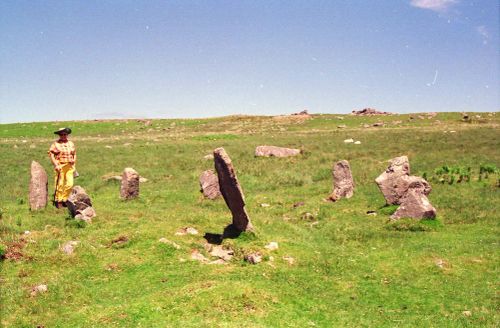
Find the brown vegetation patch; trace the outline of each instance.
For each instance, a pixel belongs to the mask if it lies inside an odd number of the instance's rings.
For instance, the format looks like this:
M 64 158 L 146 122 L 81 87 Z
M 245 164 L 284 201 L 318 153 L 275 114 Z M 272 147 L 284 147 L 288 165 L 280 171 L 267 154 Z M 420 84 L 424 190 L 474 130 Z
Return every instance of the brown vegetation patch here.
M 10 242 L 11 243 L 6 243 L 7 249 L 7 250 L 4 256 L 7 259 L 18 261 L 24 258 L 25 257 L 23 253 L 22 254 L 22 250 L 26 244 L 26 242 L 23 238 L 18 241 Z

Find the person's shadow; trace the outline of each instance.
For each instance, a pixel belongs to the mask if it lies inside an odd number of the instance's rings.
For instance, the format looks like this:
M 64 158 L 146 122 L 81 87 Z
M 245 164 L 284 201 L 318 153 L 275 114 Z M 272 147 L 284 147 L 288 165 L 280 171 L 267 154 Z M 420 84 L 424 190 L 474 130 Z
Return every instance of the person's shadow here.
M 229 238 L 233 239 L 238 237 L 241 233 L 241 231 L 236 228 L 233 224 L 229 224 L 229 225 L 225 227 L 223 232 L 222 234 L 210 233 L 205 233 L 204 237 L 207 241 L 208 243 L 213 244 L 219 245 L 222 243 L 223 239 Z

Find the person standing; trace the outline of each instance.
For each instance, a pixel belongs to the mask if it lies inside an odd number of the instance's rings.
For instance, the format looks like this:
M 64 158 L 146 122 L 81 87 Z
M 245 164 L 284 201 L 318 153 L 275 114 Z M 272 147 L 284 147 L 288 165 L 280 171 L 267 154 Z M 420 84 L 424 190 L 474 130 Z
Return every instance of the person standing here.
M 73 175 L 75 171 L 76 155 L 76 149 L 74 143 L 68 140 L 68 135 L 72 133 L 71 129 L 66 127 L 67 128 L 61 128 L 53 133 L 59 135 L 59 139 L 52 144 L 48 152 L 55 171 L 55 180 L 54 207 L 59 208 L 66 207 L 66 202 L 73 186 Z

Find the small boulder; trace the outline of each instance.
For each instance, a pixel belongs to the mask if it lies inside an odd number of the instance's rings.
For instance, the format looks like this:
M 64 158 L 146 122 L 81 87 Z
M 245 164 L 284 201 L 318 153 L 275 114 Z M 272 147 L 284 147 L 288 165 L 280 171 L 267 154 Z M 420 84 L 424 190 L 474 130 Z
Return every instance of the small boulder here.
M 67 241 L 61 248 L 61 249 L 65 254 L 70 255 L 74 252 L 74 248 L 78 245 L 79 241 Z
M 92 206 L 92 203 L 90 198 L 83 188 L 77 185 L 73 187 L 69 197 L 66 203 L 70 216 L 78 219 L 83 220 L 87 222 L 91 222 L 91 219 L 96 216 L 96 213 Z
M 431 204 L 428 199 L 426 195 L 422 193 L 422 190 L 417 188 L 409 188 L 403 198 L 402 198 L 400 207 L 396 211 L 390 218 L 393 220 L 397 220 L 403 218 L 408 218 L 421 219 L 425 218 L 430 219 L 434 219 L 436 216 L 436 210 Z
M 256 264 L 262 262 L 262 256 L 260 253 L 256 252 L 257 253 L 253 253 L 246 255 L 245 255 L 244 259 L 251 264 Z
M 47 285 L 43 284 L 41 284 L 36 286 L 35 286 L 31 288 L 31 292 L 30 294 L 31 296 L 35 296 L 42 293 L 46 293 L 48 290 L 48 289 Z

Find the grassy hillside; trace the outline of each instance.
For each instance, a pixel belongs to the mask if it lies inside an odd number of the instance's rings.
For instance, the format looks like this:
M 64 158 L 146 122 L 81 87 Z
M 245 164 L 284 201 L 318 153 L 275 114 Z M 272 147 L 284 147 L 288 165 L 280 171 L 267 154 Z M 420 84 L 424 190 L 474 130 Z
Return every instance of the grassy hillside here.
M 480 166 L 500 167 L 500 115 L 480 113 L 469 122 L 462 122 L 460 113 L 441 113 L 433 118 L 404 115 L 359 118 L 349 115 L 314 115 L 310 120 L 297 117 L 252 117 L 240 116 L 193 120 L 124 120 L 15 124 L 0 125 L 0 244 L 11 251 L 18 250 L 18 258 L 1 261 L 0 321 L 6 327 L 297 327 L 423 327 L 493 327 L 498 325 L 499 197 L 498 173 L 479 175 Z M 29 169 L 32 159 L 40 162 L 52 178 L 52 169 L 46 152 L 54 136 L 51 131 L 66 125 L 74 129 L 70 138 L 77 145 L 79 178 L 74 183 L 83 186 L 91 197 L 98 216 L 88 225 L 77 224 L 63 211 L 50 206 L 41 211 L 30 212 L 28 202 Z M 217 147 L 224 147 L 231 158 L 246 197 L 247 209 L 256 231 L 226 240 L 222 243 L 236 252 L 229 264 L 204 264 L 189 258 L 193 248 L 205 255 L 203 233 L 220 233 L 232 218 L 223 200 L 205 200 L 199 191 L 198 177 L 202 171 L 213 167 L 213 161 L 203 158 Z M 438 211 L 438 220 L 387 222 L 393 208 L 387 208 L 374 180 L 387 166 L 388 159 L 402 155 L 409 156 L 412 174 L 427 177 L 433 188 L 429 198 Z M 357 188 L 353 198 L 333 203 L 324 201 L 332 189 L 331 168 L 335 160 L 349 160 Z M 130 201 L 119 200 L 119 181 L 101 179 L 105 175 L 120 174 L 125 167 L 132 167 L 149 180 L 141 185 L 140 198 Z M 293 158 L 254 158 L 254 147 L 265 144 L 303 149 L 303 154 Z M 436 170 L 442 167 L 470 169 L 471 182 L 440 182 Z M 265 258 L 255 266 L 244 261 L 244 255 L 259 250 Z M 73 255 L 65 255 L 59 247 L 69 240 L 79 241 Z M 200 235 L 174 235 L 179 228 L 196 227 Z M 46 283 L 48 291 L 32 297 L 31 287 Z M 273 240 L 279 244 L 279 250 L 270 251 L 263 247 Z M 180 245 L 179 249 L 158 241 L 163 237 Z M 118 244 L 111 241 L 124 235 L 129 241 Z M 386 122 L 384 127 L 362 127 L 377 122 Z M 343 143 L 348 138 L 361 141 L 360 145 Z M 376 216 L 366 214 L 376 210 Z

